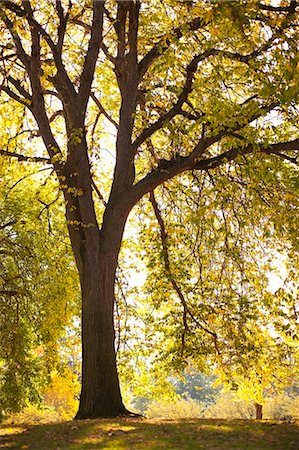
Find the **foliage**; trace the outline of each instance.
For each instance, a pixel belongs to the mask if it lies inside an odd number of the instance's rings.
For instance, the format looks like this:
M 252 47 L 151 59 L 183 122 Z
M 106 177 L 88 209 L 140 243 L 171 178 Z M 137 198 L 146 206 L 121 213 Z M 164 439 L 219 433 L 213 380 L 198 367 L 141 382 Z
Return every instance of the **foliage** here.
M 255 409 L 253 401 L 245 400 L 232 391 L 228 392 L 223 391 L 216 399 L 215 403 L 209 406 L 204 412 L 203 416 L 207 418 L 228 419 L 255 419 Z M 286 392 L 282 392 L 277 395 L 269 396 L 267 398 L 263 398 L 263 418 L 267 420 L 296 420 L 298 417 L 298 396 L 291 395 L 287 395 Z
M 57 422 L 61 420 L 59 413 L 55 410 L 48 407 L 42 405 L 30 404 L 23 408 L 20 412 L 14 414 L 8 418 L 5 422 L 5 424 L 15 424 L 13 423 L 30 425 L 39 424 L 47 424 Z
M 260 398 L 266 385 L 274 382 L 269 375 L 280 364 L 287 370 L 297 358 L 294 346 L 298 326 L 295 288 L 271 295 L 267 290 L 267 276 L 271 267 L 270 254 L 285 253 L 288 261 L 295 261 L 298 250 L 296 227 L 298 208 L 298 51 L 298 4 L 294 1 L 263 2 L 155 1 L 131 1 L 41 2 L 16 0 L 1 2 L 1 98 L 6 109 L 16 106 L 22 115 L 13 121 L 8 113 L 3 114 L 4 144 L 1 154 L 27 163 L 48 164 L 54 170 L 66 211 L 66 222 L 82 291 L 83 381 L 79 418 L 115 415 L 126 412 L 121 399 L 115 361 L 113 314 L 117 265 L 127 218 L 137 204 L 142 222 L 140 249 L 149 273 L 140 309 L 130 308 L 140 324 L 140 337 L 133 336 L 133 347 L 138 348 L 138 343 L 148 344 L 151 361 L 161 366 L 160 373 L 170 367 L 179 372 L 193 360 L 202 370 L 207 363 L 217 365 L 227 379 L 250 377 L 255 390 L 258 382 L 264 387 L 256 394 Z M 103 150 L 111 129 L 114 137 L 113 150 L 114 163 L 105 166 Z M 47 329 L 61 330 L 58 317 L 47 312 Z M 49 187 L 50 202 L 57 190 L 57 184 Z M 119 312 L 127 308 L 118 304 Z M 151 211 L 146 201 L 149 194 Z M 144 365 L 145 351 L 140 358 Z
M 14 413 L 23 408 L 28 403 L 41 403 L 41 389 L 47 381 L 48 372 L 60 364 L 59 341 L 66 331 L 66 327 L 71 327 L 74 315 L 78 315 L 77 290 L 77 280 L 72 261 L 69 255 L 69 243 L 61 219 L 59 201 L 51 207 L 46 208 L 52 201 L 49 189 L 50 180 L 24 166 L 21 179 L 19 166 L 17 176 L 14 163 L 8 165 L 2 161 L 2 169 L 0 211 L 0 247 L 1 255 L 0 280 L 0 296 L 1 306 L 0 325 L 1 349 L 0 358 L 1 414 Z
M 157 193 L 156 208 L 157 214 L 145 202 L 140 209 L 142 242 L 146 244 L 142 250 L 142 256 L 147 268 L 144 302 L 135 315 L 143 321 L 144 339 L 149 344 L 151 355 L 155 350 L 157 363 L 166 365 L 169 370 L 180 369 L 191 361 L 203 370 L 207 360 L 216 365 L 222 381 L 234 388 L 243 383 L 243 390 L 239 388 L 239 394 L 261 403 L 266 390 L 281 389 L 288 381 L 288 377 L 297 371 L 298 312 L 297 283 L 292 279 L 297 271 L 295 262 L 298 257 L 296 245 L 297 232 L 291 223 L 295 223 L 298 210 L 298 192 L 288 174 L 288 168 L 275 161 L 267 178 L 261 160 L 229 167 L 200 177 L 195 175 L 168 183 Z M 288 270 L 288 276 L 283 286 L 276 292 L 269 291 L 268 278 L 276 263 L 273 254 L 284 255 Z M 274 199 L 283 193 L 284 200 Z M 286 217 L 290 225 L 286 234 Z M 268 169 L 272 165 L 267 161 Z M 155 221 L 158 217 L 160 224 Z
M 150 418 L 157 418 L 177 420 L 178 419 L 193 419 L 203 417 L 203 412 L 205 408 L 202 404 L 192 399 L 182 399 L 175 402 L 171 401 L 162 401 L 152 402 L 149 406 L 146 411 L 146 416 Z
M 267 399 L 265 403 L 264 412 L 265 418 L 268 418 L 276 420 L 280 419 L 283 420 L 287 420 L 294 419 L 298 420 L 299 414 L 299 396 L 288 395 L 284 392 L 276 396 Z
M 191 369 L 187 371 L 179 377 L 172 380 L 176 393 L 180 395 L 184 399 L 188 400 L 189 399 L 195 400 L 205 405 L 206 406 L 214 402 L 216 397 L 219 393 L 220 389 L 214 386 L 216 378 L 215 376 L 206 376 Z
M 48 386 L 43 390 L 43 400 L 45 405 L 55 411 L 61 420 L 68 420 L 75 416 L 78 406 L 78 400 L 80 384 L 78 380 L 78 376 L 69 368 L 65 368 L 63 373 L 53 372 L 51 374 L 51 380 Z
M 255 410 L 253 402 L 251 402 L 238 398 L 235 393 L 231 392 L 224 392 L 219 395 L 214 404 L 210 405 L 205 411 L 204 417 L 211 418 L 234 419 L 255 419 Z
M 126 403 L 132 406 L 133 410 L 137 409 L 138 412 L 143 414 L 146 410 L 147 406 L 152 402 L 159 401 L 172 402 L 180 399 L 179 395 L 175 392 L 175 388 L 163 366 L 151 365 L 148 359 L 136 362 L 136 358 L 132 358 L 129 363 L 127 361 L 120 364 L 120 375 L 123 385 L 122 386 Z M 128 376 L 127 371 L 130 371 L 130 376 Z M 138 353 L 136 357 L 141 357 Z
M 149 359 L 144 359 L 148 364 L 144 367 L 145 371 L 141 372 L 142 365 L 138 362 L 132 374 L 137 374 L 128 380 L 125 374 L 121 374 L 121 378 L 126 380 L 123 386 L 124 398 L 127 404 L 129 404 L 132 410 L 140 414 L 152 417 L 164 417 L 168 416 L 174 419 L 180 417 L 203 417 L 203 411 L 210 405 L 217 401 L 221 388 L 216 386 L 216 376 L 208 376 L 197 372 L 191 367 L 184 372 L 176 376 L 170 376 L 166 367 L 162 367 L 158 368 L 155 364 L 149 365 Z M 127 365 L 122 362 L 119 367 L 126 369 Z

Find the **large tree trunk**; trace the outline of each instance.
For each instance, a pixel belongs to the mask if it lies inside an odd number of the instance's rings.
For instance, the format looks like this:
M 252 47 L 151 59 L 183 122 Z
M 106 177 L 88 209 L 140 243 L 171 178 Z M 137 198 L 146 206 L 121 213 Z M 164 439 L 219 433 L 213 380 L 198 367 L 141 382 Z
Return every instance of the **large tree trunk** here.
M 84 240 L 80 242 L 80 232 L 71 231 L 73 248 L 80 246 L 80 251 L 75 251 L 75 255 L 80 253 L 79 262 L 77 261 L 79 271 L 82 295 L 82 384 L 79 409 L 75 419 L 81 419 L 103 417 L 114 417 L 128 413 L 122 402 L 116 363 L 114 320 L 114 308 L 115 300 L 114 287 L 118 257 L 128 210 L 121 209 L 116 211 L 109 205 L 104 216 L 102 230 L 92 227 L 85 229 Z
M 69 154 L 67 163 L 64 167 L 63 188 L 66 207 L 66 215 L 70 239 L 78 270 L 80 281 L 82 301 L 82 380 L 79 410 L 76 416 L 77 419 L 104 417 L 113 417 L 127 413 L 122 401 L 116 364 L 114 321 L 114 288 L 117 263 L 126 221 L 130 210 L 130 206 L 110 197 L 104 215 L 101 230 L 99 227 L 94 206 L 91 183 L 90 165 L 88 157 L 86 139 L 84 135 L 75 145 L 70 141 L 68 146 Z M 83 129 L 78 122 L 75 129 Z
M 116 364 L 114 324 L 113 320 L 115 264 L 113 260 L 113 253 L 103 254 L 95 251 L 95 256 L 98 255 L 99 259 L 95 258 L 84 269 L 84 280 L 82 288 L 82 362 L 82 387 L 79 410 L 76 417 L 78 419 L 101 417 L 113 417 L 126 413 L 121 396 Z

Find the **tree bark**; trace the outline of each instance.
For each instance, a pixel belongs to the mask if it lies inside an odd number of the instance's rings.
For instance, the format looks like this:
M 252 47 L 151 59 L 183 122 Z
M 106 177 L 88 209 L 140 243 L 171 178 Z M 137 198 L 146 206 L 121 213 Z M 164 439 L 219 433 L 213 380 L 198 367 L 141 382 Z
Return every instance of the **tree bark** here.
M 255 419 L 258 420 L 262 420 L 263 418 L 263 405 L 259 404 L 260 403 L 256 403 L 254 404 L 255 408 Z
M 81 243 L 81 262 L 78 266 L 80 278 L 82 297 L 82 382 L 79 409 L 75 419 L 80 419 L 104 417 L 115 417 L 121 415 L 130 414 L 123 405 L 120 389 L 116 361 L 114 319 L 114 312 L 115 296 L 114 291 L 117 262 L 128 211 L 121 208 L 113 208 L 110 204 L 107 208 L 102 228 L 101 230 L 91 227 L 85 231 L 85 241 Z M 73 242 L 79 242 L 81 239 L 73 239 Z
M 106 254 L 98 252 L 98 259 L 90 260 L 85 264 L 82 289 L 82 386 L 79 410 L 75 419 L 103 417 L 114 417 L 127 412 L 122 402 L 118 378 L 116 363 L 115 344 L 114 346 L 115 337 L 113 320 L 115 265 L 114 256 L 112 252 Z

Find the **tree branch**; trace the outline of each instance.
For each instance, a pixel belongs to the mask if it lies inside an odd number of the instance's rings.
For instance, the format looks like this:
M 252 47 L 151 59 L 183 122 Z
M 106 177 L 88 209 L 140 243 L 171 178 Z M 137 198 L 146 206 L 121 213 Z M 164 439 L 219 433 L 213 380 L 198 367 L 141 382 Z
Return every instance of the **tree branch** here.
M 104 206 L 107 206 L 107 203 L 104 198 L 99 189 L 94 181 L 92 175 L 91 177 L 91 183 L 94 190 L 102 202 L 103 202 Z
M 7 77 L 7 81 L 9 81 L 18 91 L 23 97 L 27 99 L 31 102 L 32 101 L 32 97 L 23 87 L 19 81 L 15 79 L 10 75 Z
M 138 55 L 137 56 L 138 37 L 139 15 L 139 11 L 141 5 L 139 0 L 135 0 L 135 2 L 130 2 L 129 5 L 129 28 L 128 35 L 129 53 L 128 57 L 131 58 L 137 65 L 137 61 Z
M 147 71 L 156 59 L 160 56 L 170 47 L 172 43 L 172 39 L 180 39 L 183 35 L 185 30 L 191 31 L 195 31 L 203 26 L 208 24 L 209 22 L 205 21 L 202 17 L 196 17 L 192 21 L 185 24 L 172 30 L 161 38 L 143 58 L 138 65 L 139 71 L 139 75 L 140 81 Z
M 258 49 L 246 55 L 231 52 L 218 49 L 211 49 L 207 50 L 201 54 L 194 56 L 192 60 L 188 65 L 186 69 L 186 77 L 184 86 L 177 100 L 177 101 L 169 111 L 161 116 L 156 122 L 151 125 L 140 134 L 132 144 L 132 152 L 135 153 L 140 145 L 153 134 L 160 129 L 161 129 L 164 124 L 176 116 L 181 114 L 187 117 L 188 113 L 182 110 L 182 105 L 188 101 L 188 96 L 192 91 L 194 77 L 199 63 L 212 56 L 217 56 L 217 55 L 247 64 L 251 60 L 256 58 L 262 51 L 266 51 L 271 45 L 278 35 L 276 34 Z M 194 120 L 193 115 L 190 120 Z M 254 95 L 251 99 L 256 97 Z M 245 101 L 247 104 L 248 100 Z
M 4 155 L 3 156 L 16 158 L 18 161 L 35 162 L 40 163 L 44 163 L 51 164 L 51 160 L 50 158 L 34 156 L 28 156 L 14 152 L 11 152 L 6 150 L 0 149 L 0 155 Z
M 0 14 L 0 16 L 4 22 L 11 35 L 15 45 L 17 54 L 18 57 L 25 67 L 27 71 L 30 70 L 30 57 L 25 51 L 20 38 L 14 27 L 13 22 L 8 18 L 3 9 L 1 9 Z M 22 11 L 18 6 L 9 1 L 2 1 L 2 4 L 10 10 L 19 9 Z M 21 16 L 25 15 L 25 13 Z
M 24 9 L 12 2 L 7 0 L 2 0 L 2 4 L 9 10 L 14 13 L 21 18 L 26 18 L 28 24 L 35 28 L 46 40 L 48 44 L 52 51 L 55 51 L 56 49 L 55 45 L 49 34 L 46 31 L 34 18 L 32 9 L 29 1 L 23 1 Z M 13 29 L 13 24 L 11 21 L 10 25 Z M 29 58 L 27 54 L 28 61 L 29 63 Z
M 258 151 L 261 153 L 269 155 L 275 155 L 286 160 L 295 164 L 298 164 L 298 159 L 289 156 L 281 153 L 283 151 L 292 151 L 296 150 L 299 151 L 299 138 L 292 141 L 285 142 L 273 144 L 269 146 L 263 147 L 262 145 L 258 148 L 252 144 L 250 144 L 242 148 L 234 148 L 217 156 L 199 161 L 198 163 L 194 165 L 194 169 L 199 170 L 203 170 L 214 169 L 235 159 L 239 156 L 243 156 L 247 154 L 252 154 Z
M 40 78 L 41 72 L 41 62 L 40 55 L 41 49 L 40 38 L 43 28 L 35 20 L 33 16 L 33 11 L 29 2 L 25 0 L 24 5 L 26 13 L 26 17 L 30 26 L 31 40 L 31 53 L 30 68 L 28 72 L 30 79 L 32 91 L 32 104 L 30 108 L 38 124 L 40 134 L 48 151 L 50 158 L 53 158 L 53 163 L 56 169 L 57 173 L 59 173 L 61 169 L 61 164 L 58 160 L 54 161 L 54 157 L 61 153 L 60 148 L 52 132 L 48 117 L 47 116 L 42 86 Z M 50 45 L 54 44 L 49 36 Z M 44 33 L 48 36 L 46 32 Z
M 39 40 L 39 36 L 43 37 L 47 43 L 53 55 L 53 56 L 57 70 L 57 75 L 51 79 L 55 83 L 55 87 L 59 86 L 59 89 L 64 98 L 70 98 L 75 99 L 77 95 L 73 85 L 68 76 L 62 61 L 61 53 L 62 49 L 61 43 L 58 38 L 58 44 L 56 45 L 48 33 L 34 17 L 32 8 L 29 1 L 24 1 L 24 10 L 10 1 L 5 1 L 3 2 L 8 9 L 15 13 L 19 17 L 25 17 L 30 27 L 32 39 L 32 44 L 37 45 L 37 40 Z M 29 75 L 37 75 L 31 68 L 30 59 L 26 68 Z M 27 56 L 29 60 L 28 54 Z
M 17 222 L 16 220 L 12 220 L 4 224 L 0 225 L 0 230 L 2 230 L 8 227 L 16 224 Z
M 2 91 L 6 93 L 9 97 L 15 100 L 19 103 L 25 106 L 30 109 L 32 108 L 31 102 L 28 102 L 28 99 L 24 99 L 19 96 L 13 91 L 9 88 L 9 87 L 1 85 L 3 86 L 0 86 L 0 91 Z
M 152 206 L 158 223 L 160 228 L 160 234 L 162 245 L 163 250 L 162 255 L 163 256 L 166 275 L 178 297 L 183 307 L 183 320 L 182 343 L 182 356 L 184 351 L 186 334 L 188 333 L 188 326 L 187 317 L 188 311 L 187 304 L 182 291 L 176 281 L 172 274 L 169 255 L 168 248 L 168 237 L 166 231 L 165 225 L 160 211 L 156 200 L 154 195 L 154 191 L 151 190 L 149 199 Z
M 24 292 L 22 292 L 14 290 L 0 290 L 0 296 L 2 295 L 6 295 L 10 297 L 12 297 L 24 295 Z
M 79 98 L 80 107 L 85 111 L 86 109 L 88 100 L 90 95 L 92 82 L 93 80 L 95 67 L 103 37 L 103 22 L 104 4 L 104 0 L 93 0 L 93 15 L 90 38 L 87 51 L 85 58 L 83 67 L 82 72 L 80 77 Z
M 117 4 L 117 13 L 116 20 L 114 24 L 115 31 L 117 36 L 117 60 L 121 60 L 124 58 L 126 49 L 126 20 L 128 12 L 128 3 L 124 1 L 118 1 Z
M 76 18 L 70 18 L 70 22 L 80 26 L 90 33 L 91 29 L 91 26 L 88 24 L 75 17 Z M 100 48 L 101 48 L 107 58 L 114 64 L 115 64 L 115 58 L 110 54 L 107 46 L 102 42 L 101 43 Z M 106 12 L 105 8 L 104 9 Z
M 109 61 L 113 63 L 115 66 L 116 64 L 116 58 L 112 56 L 109 52 L 109 50 L 107 46 L 102 42 L 101 47 L 101 49 Z
M 175 117 L 176 115 L 183 114 L 182 107 L 184 103 L 188 100 L 188 96 L 192 91 L 194 76 L 197 70 L 198 64 L 202 61 L 215 54 L 217 52 L 216 48 L 211 50 L 208 50 L 203 53 L 199 55 L 196 55 L 188 65 L 186 69 L 186 77 L 184 86 L 176 102 L 171 109 L 141 133 L 132 144 L 132 152 L 135 153 L 140 145 L 147 139 L 153 135 L 157 131 L 162 128 L 166 121 L 168 121 Z
M 18 56 L 24 65 L 30 78 L 33 83 L 39 78 L 40 73 L 40 61 L 38 61 L 40 56 L 38 51 L 40 36 L 44 37 L 53 55 L 57 70 L 57 74 L 52 79 L 56 87 L 64 98 L 68 100 L 72 97 L 73 101 L 77 96 L 75 89 L 67 74 L 61 58 L 61 51 L 59 44 L 57 47 L 45 29 L 35 20 L 31 6 L 29 1 L 23 1 L 24 9 L 10 1 L 6 0 L 2 1 L 2 3 L 6 8 L 17 15 L 17 17 L 26 19 L 30 27 L 30 31 L 32 40 L 32 52 L 31 57 L 27 55 L 23 47 L 20 39 L 14 29 L 13 23 L 7 17 L 3 11 L 2 17 L 7 27 L 10 31 L 16 46 Z M 39 67 L 39 72 L 37 72 L 33 66 Z
M 258 5 L 261 10 L 276 12 L 294 12 L 297 5 L 298 5 L 297 1 L 291 0 L 290 5 L 288 6 L 279 6 L 267 5 L 260 3 Z
M 118 123 L 110 116 L 102 105 L 100 101 L 92 91 L 91 93 L 91 97 L 92 99 L 96 104 L 99 109 L 100 113 L 101 113 L 114 125 L 117 130 L 119 128 Z
M 212 169 L 235 159 L 241 154 L 243 155 L 253 153 L 254 149 L 252 144 L 246 147 L 241 148 L 234 148 L 217 156 L 204 159 L 200 159 L 207 149 L 212 145 L 220 141 L 222 138 L 232 134 L 248 125 L 262 115 L 272 110 L 277 106 L 277 102 L 273 102 L 266 106 L 261 105 L 258 111 L 248 117 L 246 123 L 240 123 L 240 121 L 236 120 L 237 125 L 233 128 L 220 131 L 217 135 L 208 137 L 203 135 L 188 156 L 181 156 L 177 155 L 169 160 L 159 160 L 158 166 L 150 172 L 142 179 L 132 187 L 130 199 L 134 204 L 144 195 L 154 189 L 160 184 L 177 175 L 186 171 L 193 170 L 205 170 Z M 274 154 L 287 148 L 288 150 L 297 149 L 298 140 L 287 143 L 276 144 L 264 149 L 263 153 L 270 153 Z
M 62 52 L 63 44 L 66 31 L 66 27 L 69 16 L 69 13 L 64 14 L 64 10 L 62 5 L 61 0 L 56 0 L 56 6 L 57 14 L 59 18 L 59 25 L 57 34 L 58 38 L 57 43 L 57 50 L 60 55 Z
M 156 218 L 160 228 L 160 233 L 163 251 L 162 253 L 163 257 L 166 274 L 183 307 L 183 322 L 184 330 L 182 333 L 182 352 L 183 354 L 186 333 L 188 332 L 188 326 L 187 317 L 189 314 L 190 317 L 197 326 L 208 334 L 212 336 L 214 341 L 217 353 L 219 353 L 217 340 L 218 338 L 216 333 L 210 330 L 205 326 L 201 324 L 190 310 L 182 290 L 176 281 L 172 273 L 169 254 L 168 237 L 163 219 L 154 194 L 154 191 L 150 191 L 150 195 L 149 199 L 152 205 L 154 212 Z

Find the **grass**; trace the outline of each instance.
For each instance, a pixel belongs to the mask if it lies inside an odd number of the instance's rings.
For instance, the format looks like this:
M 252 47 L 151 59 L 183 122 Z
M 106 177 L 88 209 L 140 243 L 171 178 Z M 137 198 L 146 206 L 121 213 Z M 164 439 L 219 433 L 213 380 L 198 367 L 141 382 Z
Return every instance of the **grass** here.
M 176 421 L 120 418 L 122 419 L 111 419 L 76 421 L 42 425 L 1 425 L 0 430 L 0 449 L 27 449 L 46 450 L 50 449 L 61 450 L 93 450 L 97 449 L 116 450 L 142 450 L 146 449 L 157 450 L 199 450 L 203 449 L 210 450 L 299 450 L 299 423 L 284 423 L 263 421 L 259 422 L 240 420 L 229 421 L 225 420 L 182 420 Z

